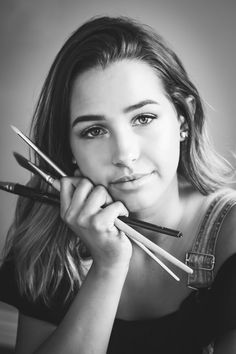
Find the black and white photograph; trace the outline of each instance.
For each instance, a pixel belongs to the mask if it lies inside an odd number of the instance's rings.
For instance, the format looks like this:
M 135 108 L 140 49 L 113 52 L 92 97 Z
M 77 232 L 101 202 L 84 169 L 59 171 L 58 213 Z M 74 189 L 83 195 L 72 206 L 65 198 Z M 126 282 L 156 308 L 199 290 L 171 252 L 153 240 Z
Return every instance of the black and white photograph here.
M 137 0 L 66 0 L 8 0 L 0 2 L 0 123 L 0 354 L 236 354 L 236 348 L 236 38 L 236 3 L 232 0 Z

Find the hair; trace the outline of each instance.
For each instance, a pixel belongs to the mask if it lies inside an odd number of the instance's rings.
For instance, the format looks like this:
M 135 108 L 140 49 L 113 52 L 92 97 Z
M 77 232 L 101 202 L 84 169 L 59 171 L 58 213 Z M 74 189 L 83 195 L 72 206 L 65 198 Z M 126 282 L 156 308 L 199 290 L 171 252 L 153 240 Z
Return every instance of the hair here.
M 91 68 L 98 67 L 106 68 L 111 63 L 122 60 L 138 60 L 146 63 L 152 67 L 163 84 L 167 96 L 174 105 L 178 114 L 185 118 L 189 136 L 181 145 L 180 158 L 177 174 L 181 176 L 204 195 L 211 193 L 227 183 L 231 167 L 217 155 L 210 145 L 206 132 L 203 106 L 198 91 L 189 78 L 180 60 L 170 47 L 165 43 L 164 39 L 148 26 L 126 17 L 95 17 L 82 25 L 69 37 L 57 55 L 45 80 L 34 114 L 31 127 L 31 136 L 37 146 L 69 175 L 73 174 L 72 154 L 69 139 L 70 105 L 71 94 L 75 78 L 81 73 Z M 19 198 L 16 209 L 15 220 L 8 234 L 8 240 L 6 248 L 6 255 L 10 249 L 15 259 L 19 285 L 22 292 L 27 294 L 34 300 L 41 295 L 46 303 L 56 291 L 65 272 L 69 276 L 70 286 L 69 295 L 79 287 L 84 275 L 82 264 L 83 254 L 78 243 L 77 237 L 65 224 L 60 217 L 59 208 L 41 204 L 23 198 Z M 30 181 L 30 185 L 46 190 L 50 189 L 47 184 L 35 177 Z M 38 165 L 43 169 L 51 170 L 40 157 L 35 156 Z M 190 96 L 195 104 L 195 111 L 191 110 L 186 100 Z

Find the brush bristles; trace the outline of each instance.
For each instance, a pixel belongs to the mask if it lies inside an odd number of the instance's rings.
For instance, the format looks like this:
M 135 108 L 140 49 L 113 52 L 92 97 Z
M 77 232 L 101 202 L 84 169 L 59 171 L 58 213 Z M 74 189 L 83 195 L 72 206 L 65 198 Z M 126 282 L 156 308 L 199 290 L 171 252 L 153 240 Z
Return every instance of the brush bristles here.
M 28 160 L 24 157 L 18 153 L 17 152 L 13 152 L 13 154 L 16 160 L 20 166 L 30 171 L 30 172 L 35 173 L 35 172 L 31 165 L 30 165 Z

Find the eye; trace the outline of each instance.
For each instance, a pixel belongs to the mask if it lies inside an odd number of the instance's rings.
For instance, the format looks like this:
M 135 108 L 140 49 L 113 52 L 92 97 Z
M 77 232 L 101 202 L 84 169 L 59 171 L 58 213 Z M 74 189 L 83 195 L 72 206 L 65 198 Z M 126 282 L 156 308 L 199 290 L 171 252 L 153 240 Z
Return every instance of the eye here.
M 106 132 L 107 132 L 105 128 L 97 126 L 93 126 L 85 129 L 80 133 L 80 136 L 83 138 L 93 139 L 94 138 L 100 137 L 106 134 Z
M 134 126 L 143 125 L 147 125 L 151 123 L 154 119 L 157 119 L 157 116 L 152 114 L 141 114 L 137 116 L 133 119 L 133 124 Z

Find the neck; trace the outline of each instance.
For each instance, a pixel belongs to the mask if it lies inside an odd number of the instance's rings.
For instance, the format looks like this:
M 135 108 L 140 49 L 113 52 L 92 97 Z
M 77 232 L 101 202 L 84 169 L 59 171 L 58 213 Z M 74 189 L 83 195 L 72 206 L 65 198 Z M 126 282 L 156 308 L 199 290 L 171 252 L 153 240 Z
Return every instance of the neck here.
M 179 183 L 176 188 L 172 187 L 159 201 L 155 206 L 137 215 L 140 219 L 154 224 L 178 230 L 184 233 L 181 239 L 150 231 L 146 231 L 139 229 L 138 231 L 142 233 L 154 242 L 168 251 L 172 252 L 176 256 L 181 256 L 191 245 L 192 241 L 195 236 L 205 210 L 204 204 L 206 199 L 200 192 L 196 191 L 193 187 L 186 183 L 185 184 Z

